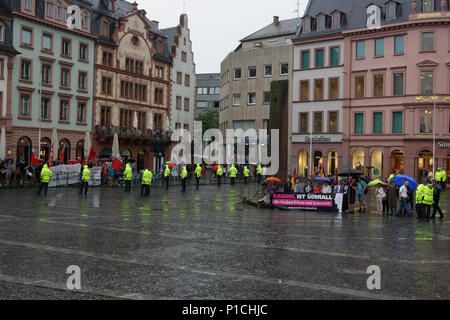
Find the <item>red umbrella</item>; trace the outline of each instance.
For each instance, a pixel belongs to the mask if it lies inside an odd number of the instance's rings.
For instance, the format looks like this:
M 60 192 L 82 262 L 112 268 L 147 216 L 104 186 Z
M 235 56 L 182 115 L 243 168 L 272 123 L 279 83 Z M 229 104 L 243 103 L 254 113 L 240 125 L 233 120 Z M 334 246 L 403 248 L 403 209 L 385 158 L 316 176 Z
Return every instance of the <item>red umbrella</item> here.
M 77 164 L 80 162 L 76 160 L 70 160 L 69 159 L 68 164 Z
M 281 180 L 277 178 L 273 177 L 270 177 L 266 179 L 265 182 L 272 182 L 281 184 Z

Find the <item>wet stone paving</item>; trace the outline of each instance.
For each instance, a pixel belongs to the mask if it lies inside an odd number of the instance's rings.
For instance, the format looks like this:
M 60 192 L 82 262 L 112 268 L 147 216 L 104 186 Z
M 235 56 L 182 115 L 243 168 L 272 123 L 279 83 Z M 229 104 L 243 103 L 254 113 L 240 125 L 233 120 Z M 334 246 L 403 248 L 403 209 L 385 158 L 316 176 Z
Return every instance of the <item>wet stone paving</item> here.
M 173 187 L 168 191 L 163 188 L 152 188 L 150 198 L 140 197 L 139 186 L 133 186 L 132 193 L 125 193 L 119 188 L 92 188 L 87 196 L 78 195 L 77 189 L 50 189 L 47 197 L 38 197 L 35 190 L 1 190 L 0 225 L 0 299 L 450 299 L 450 223 L 449 219 L 426 222 L 404 217 L 379 216 L 373 199 L 370 195 L 369 208 L 365 214 L 345 214 L 264 210 L 242 204 L 242 197 L 255 195 L 257 184 L 240 185 L 202 186 L 198 191 L 191 185 L 186 193 L 181 193 L 181 187 Z M 79 266 L 81 273 L 81 290 L 69 291 L 66 285 L 68 266 Z M 373 265 L 379 266 L 381 273 L 381 290 L 367 289 L 367 268 Z M 448 212 L 450 192 L 442 195 L 441 207 Z

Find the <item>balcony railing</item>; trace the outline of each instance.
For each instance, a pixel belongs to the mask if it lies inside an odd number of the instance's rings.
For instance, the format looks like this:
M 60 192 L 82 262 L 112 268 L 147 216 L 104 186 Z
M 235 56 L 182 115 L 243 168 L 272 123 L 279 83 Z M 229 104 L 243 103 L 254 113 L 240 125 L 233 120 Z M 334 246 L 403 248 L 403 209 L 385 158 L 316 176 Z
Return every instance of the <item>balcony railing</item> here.
M 148 129 L 143 131 L 135 128 L 124 128 L 112 126 L 95 126 L 95 134 L 96 136 L 112 138 L 116 132 L 119 138 L 130 139 L 138 139 L 147 140 L 164 141 L 169 142 L 171 139 L 172 131 L 164 131 L 159 129 L 155 130 Z

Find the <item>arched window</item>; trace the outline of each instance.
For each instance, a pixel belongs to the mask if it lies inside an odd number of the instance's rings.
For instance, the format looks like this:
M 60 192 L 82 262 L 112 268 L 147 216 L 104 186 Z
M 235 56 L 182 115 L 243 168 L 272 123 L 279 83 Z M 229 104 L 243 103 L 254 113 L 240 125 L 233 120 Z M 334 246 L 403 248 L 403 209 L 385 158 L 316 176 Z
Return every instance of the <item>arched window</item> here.
M 338 172 L 335 171 L 338 169 L 338 153 L 335 151 L 333 150 L 328 153 L 328 162 L 327 164 L 328 174 L 333 175 Z
M 56 2 L 55 13 L 55 17 L 57 20 L 61 20 L 61 5 L 60 1 L 58 1 Z
M 316 174 L 320 174 L 322 172 L 323 166 L 323 155 L 321 151 L 315 151 L 314 154 L 314 162 L 313 169 L 314 167 L 314 172 L 316 172 Z
M 392 152 L 391 157 L 391 170 L 395 170 L 397 174 L 403 174 L 404 166 L 404 156 L 402 151 L 396 150 Z
M 100 32 L 102 36 L 107 37 L 109 33 L 109 25 L 107 21 L 103 20 L 101 20 L 100 23 Z
M 64 152 L 64 155 L 62 163 L 67 164 L 67 163 L 70 159 L 70 151 L 71 153 L 70 146 L 70 142 L 66 139 L 61 139 L 59 143 L 59 145 L 58 158 L 53 160 L 61 160 L 62 156 L 61 155 L 62 152 Z
M 30 160 L 32 148 L 32 144 L 30 138 L 24 136 L 20 138 L 19 139 L 17 145 L 17 153 L 16 151 L 17 158 L 16 163 L 18 168 L 21 166 L 25 165 L 25 168 L 29 163 L 30 165 Z
M 371 156 L 371 160 L 372 172 L 373 173 L 372 176 L 374 178 L 382 178 L 383 174 L 383 152 L 379 150 L 374 150 Z
M 355 150 L 353 154 L 353 168 L 356 169 L 361 170 L 361 172 L 364 172 L 364 152 L 360 150 Z
M 299 152 L 298 161 L 298 175 L 307 177 L 308 175 L 308 152 L 305 150 L 303 150 Z
M 124 149 L 120 151 L 120 154 L 124 164 L 128 162 L 132 157 L 132 153 L 128 149 Z
M 46 162 L 50 161 L 49 160 L 50 153 L 51 147 L 51 141 L 49 138 L 45 137 L 46 138 L 42 138 L 40 144 L 40 150 L 39 157 L 45 161 Z
M 81 163 L 82 163 L 83 159 L 85 158 L 84 153 L 84 148 L 85 142 L 84 140 L 80 140 L 77 144 L 76 149 L 76 160 Z
M 386 20 L 396 19 L 396 3 L 394 2 L 388 2 L 386 6 Z
M 101 150 L 99 156 L 100 159 L 107 158 L 112 159 L 112 150 L 109 148 L 105 148 Z

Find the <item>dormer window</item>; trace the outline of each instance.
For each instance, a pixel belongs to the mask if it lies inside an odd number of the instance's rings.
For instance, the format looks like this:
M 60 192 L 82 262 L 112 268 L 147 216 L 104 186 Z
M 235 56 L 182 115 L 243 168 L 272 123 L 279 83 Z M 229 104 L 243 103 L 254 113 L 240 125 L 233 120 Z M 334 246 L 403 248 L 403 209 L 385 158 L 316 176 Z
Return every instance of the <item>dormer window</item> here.
M 55 17 L 57 20 L 61 20 L 61 2 L 57 1 L 56 3 L 55 10 Z
M 108 3 L 108 9 L 111 11 L 115 11 L 115 1 L 113 0 L 109 0 Z
M 31 6 L 31 1 L 33 0 L 24 0 L 24 9 L 27 10 L 31 11 L 32 7 Z
M 433 12 L 434 10 L 434 5 L 433 0 L 423 0 L 423 12 Z
M 310 32 L 310 27 L 311 21 L 309 17 L 307 17 L 303 19 L 303 32 L 306 33 Z
M 4 24 L 0 22 L 0 42 L 5 42 L 5 26 Z M 0 71 L 1 73 L 1 69 Z
M 322 14 L 318 16 L 317 21 L 317 31 L 325 30 L 325 15 Z
M 82 22 L 81 24 L 83 29 L 88 29 L 88 14 L 85 10 L 82 14 Z
M 163 41 L 160 39 L 158 39 L 157 42 L 157 47 L 156 49 L 157 53 L 161 54 L 162 55 L 164 54 L 163 45 Z
M 340 26 L 340 16 L 341 18 L 340 12 L 336 11 L 332 13 L 332 28 L 339 28 Z
M 53 3 L 49 2 L 47 2 L 47 7 L 46 5 L 47 10 L 46 11 L 47 17 L 53 17 Z
M 106 37 L 108 36 L 109 26 L 107 22 L 103 20 L 100 23 L 100 32 L 102 36 Z
M 396 3 L 394 2 L 388 2 L 386 6 L 386 20 L 391 20 L 396 18 Z

